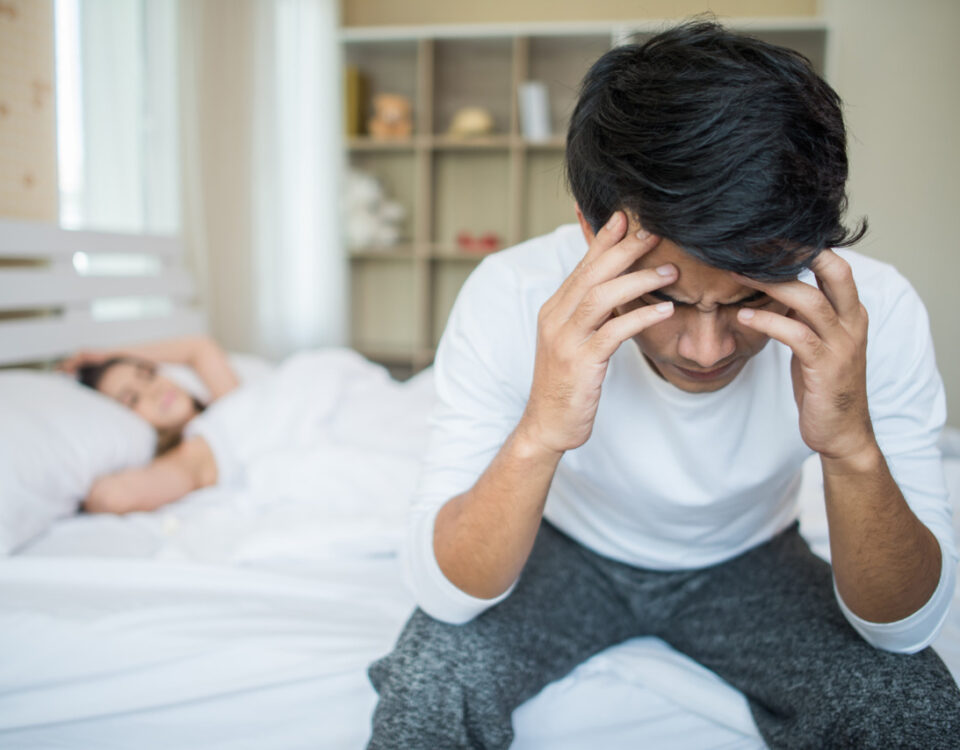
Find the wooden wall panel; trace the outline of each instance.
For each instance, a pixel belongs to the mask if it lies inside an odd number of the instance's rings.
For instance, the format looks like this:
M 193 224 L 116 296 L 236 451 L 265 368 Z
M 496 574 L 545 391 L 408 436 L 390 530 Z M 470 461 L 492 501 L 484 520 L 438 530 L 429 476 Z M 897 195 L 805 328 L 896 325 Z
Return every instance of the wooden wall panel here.
M 0 0 L 0 217 L 56 222 L 58 217 L 57 155 L 55 99 L 54 25 L 52 0 Z

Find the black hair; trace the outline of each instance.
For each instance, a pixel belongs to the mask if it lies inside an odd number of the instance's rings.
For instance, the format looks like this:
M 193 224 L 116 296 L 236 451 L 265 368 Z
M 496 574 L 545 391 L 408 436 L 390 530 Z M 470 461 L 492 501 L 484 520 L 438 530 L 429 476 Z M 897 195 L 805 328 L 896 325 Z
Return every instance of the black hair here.
M 83 365 L 78 368 L 76 375 L 78 381 L 84 385 L 95 390 L 99 389 L 99 385 L 108 370 L 118 364 L 125 363 L 141 366 L 145 364 L 149 366 L 151 364 L 137 358 L 129 357 L 120 356 L 113 357 L 99 363 Z
M 845 185 L 848 173 L 845 130 L 839 97 L 800 53 L 724 29 L 720 24 L 699 17 L 656 35 L 644 43 L 618 46 L 601 57 L 586 74 L 567 134 L 566 171 L 569 187 L 588 223 L 597 232 L 615 210 L 623 210 L 650 232 L 668 239 L 707 264 L 760 279 L 779 280 L 795 277 L 823 248 L 853 245 L 866 233 L 866 219 L 851 232 L 841 223 L 847 204 Z

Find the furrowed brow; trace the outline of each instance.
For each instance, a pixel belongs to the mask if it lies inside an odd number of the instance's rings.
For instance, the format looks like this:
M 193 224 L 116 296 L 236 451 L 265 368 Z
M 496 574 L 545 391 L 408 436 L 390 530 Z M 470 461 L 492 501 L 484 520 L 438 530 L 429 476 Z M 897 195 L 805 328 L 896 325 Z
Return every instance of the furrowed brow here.
M 733 306 L 740 305 L 751 302 L 757 301 L 766 297 L 766 293 L 762 291 L 756 291 L 742 298 L 726 303 L 721 303 L 725 306 Z M 652 290 L 649 295 L 661 300 L 671 302 L 677 305 L 685 305 L 692 306 L 694 303 L 679 300 L 659 290 Z

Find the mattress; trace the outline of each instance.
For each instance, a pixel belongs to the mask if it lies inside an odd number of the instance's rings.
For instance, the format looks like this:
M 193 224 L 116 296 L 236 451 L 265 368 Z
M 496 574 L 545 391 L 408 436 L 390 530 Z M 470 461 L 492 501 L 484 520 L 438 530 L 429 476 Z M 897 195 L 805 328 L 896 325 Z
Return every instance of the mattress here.
M 396 555 L 416 469 L 393 454 L 381 472 L 366 452 L 339 445 L 334 461 L 320 448 L 275 452 L 259 467 L 259 477 L 309 491 L 273 493 L 267 480 L 250 487 L 214 487 L 152 513 L 120 517 L 80 515 L 61 521 L 19 555 L 0 566 L 0 746 L 15 748 L 229 748 L 234 749 L 363 748 L 376 696 L 365 675 L 369 663 L 390 650 L 414 603 L 403 585 Z M 655 638 L 637 638 L 602 652 L 516 710 L 514 750 L 656 747 L 662 749 L 763 748 L 743 697 L 713 674 Z M 826 523 L 816 461 L 807 464 L 802 491 L 802 530 L 818 553 L 827 554 Z M 960 678 L 960 607 L 955 605 L 935 647 Z M 960 497 L 960 453 L 946 465 L 954 497 Z M 394 489 L 389 503 L 381 495 L 384 481 Z M 313 473 L 296 475 L 306 465 Z

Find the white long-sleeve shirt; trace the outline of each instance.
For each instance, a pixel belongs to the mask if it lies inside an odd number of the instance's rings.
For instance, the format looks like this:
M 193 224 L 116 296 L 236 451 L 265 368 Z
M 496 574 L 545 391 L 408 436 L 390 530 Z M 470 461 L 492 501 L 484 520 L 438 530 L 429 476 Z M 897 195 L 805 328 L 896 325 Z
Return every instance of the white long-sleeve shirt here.
M 639 567 L 658 570 L 696 569 L 725 561 L 773 537 L 796 520 L 801 465 L 812 453 L 801 439 L 790 371 L 791 350 L 772 339 L 728 386 L 711 393 L 689 394 L 663 380 L 632 341 L 625 342 L 610 359 L 592 435 L 584 445 L 563 455 L 549 491 L 544 516 L 559 529 L 597 553 Z M 510 594 L 489 600 L 472 598 L 444 577 L 433 552 L 433 528 L 437 511 L 449 500 L 471 488 L 521 419 L 532 381 L 539 311 L 588 249 L 578 226 L 570 225 L 485 259 L 465 283 L 452 311 L 437 354 L 435 370 L 438 402 L 432 417 L 431 435 L 404 552 L 406 572 L 422 609 L 434 617 L 454 623 L 465 622 Z M 862 621 L 840 603 L 845 615 L 867 641 L 887 650 L 914 651 L 929 645 L 945 618 L 954 587 L 957 556 L 937 439 L 945 419 L 945 401 L 924 306 L 910 284 L 890 266 L 848 251 L 841 253 L 850 263 L 870 320 L 867 354 L 869 406 L 878 442 L 911 509 L 939 540 L 943 563 L 938 589 L 923 608 L 901 622 L 881 624 Z

